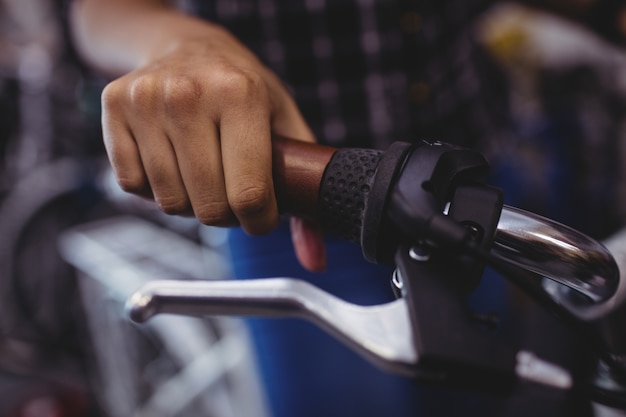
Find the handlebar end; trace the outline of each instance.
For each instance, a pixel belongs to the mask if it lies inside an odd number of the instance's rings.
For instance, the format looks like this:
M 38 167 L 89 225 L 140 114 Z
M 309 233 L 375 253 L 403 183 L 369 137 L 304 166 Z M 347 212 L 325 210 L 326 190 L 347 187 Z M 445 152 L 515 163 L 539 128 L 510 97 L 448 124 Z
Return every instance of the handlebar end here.
M 131 296 L 127 301 L 125 307 L 126 316 L 130 318 L 130 320 L 136 323 L 144 323 L 156 314 L 157 314 L 157 307 L 156 298 L 148 291 L 138 291 Z

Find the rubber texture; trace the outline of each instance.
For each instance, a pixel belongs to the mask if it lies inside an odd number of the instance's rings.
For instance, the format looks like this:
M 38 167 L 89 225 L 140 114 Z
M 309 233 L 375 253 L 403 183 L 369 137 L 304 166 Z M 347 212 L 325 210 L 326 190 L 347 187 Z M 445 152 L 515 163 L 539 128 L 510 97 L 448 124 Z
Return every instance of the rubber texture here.
M 406 142 L 395 142 L 386 150 L 382 156 L 376 172 L 375 178 L 363 216 L 363 222 L 361 234 L 361 246 L 365 259 L 373 263 L 388 263 L 393 262 L 394 247 L 390 243 L 397 231 L 385 221 L 385 212 L 389 198 L 389 194 L 393 184 L 403 167 L 404 160 L 413 148 L 411 144 Z
M 343 239 L 360 244 L 364 213 L 368 203 L 383 151 L 355 148 L 345 148 L 339 150 L 334 154 L 326 168 L 320 186 L 317 212 L 319 220 L 323 228 Z

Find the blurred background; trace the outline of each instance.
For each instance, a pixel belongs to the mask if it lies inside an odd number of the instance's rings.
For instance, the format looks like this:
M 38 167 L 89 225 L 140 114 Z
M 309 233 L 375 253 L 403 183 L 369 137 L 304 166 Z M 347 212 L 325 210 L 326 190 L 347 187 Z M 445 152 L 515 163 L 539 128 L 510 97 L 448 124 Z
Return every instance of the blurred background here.
M 99 94 L 107 81 L 88 71 L 75 56 L 67 31 L 65 2 L 50 0 L 0 0 L 0 415 L 29 417 L 226 416 L 263 416 L 267 413 L 246 329 L 239 320 L 215 319 L 159 318 L 144 326 L 131 325 L 124 319 L 123 302 L 142 282 L 156 278 L 221 279 L 230 277 L 222 231 L 197 225 L 194 221 L 162 216 L 151 205 L 120 193 L 106 168 L 100 134 Z M 487 12 L 475 25 L 474 35 L 505 79 L 508 87 L 508 116 L 496 132 L 498 137 L 485 151 L 494 163 L 494 181 L 513 188 L 522 176 L 531 183 L 508 201 L 579 227 L 598 238 L 605 238 L 624 225 L 626 204 L 626 102 L 626 56 L 622 47 L 562 18 L 505 1 Z M 553 151 L 564 164 L 556 166 L 535 150 L 549 143 L 556 144 Z M 555 195 L 555 185 L 573 184 Z M 567 210 L 573 204 L 584 205 L 586 210 Z M 569 213 L 587 213 L 584 219 Z

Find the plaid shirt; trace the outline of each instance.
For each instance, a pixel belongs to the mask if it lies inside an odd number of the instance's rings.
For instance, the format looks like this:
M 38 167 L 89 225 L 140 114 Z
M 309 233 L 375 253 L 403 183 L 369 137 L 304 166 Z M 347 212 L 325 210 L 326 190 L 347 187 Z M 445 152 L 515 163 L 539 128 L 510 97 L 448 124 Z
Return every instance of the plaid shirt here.
M 223 25 L 245 43 L 286 82 L 310 125 L 320 141 L 339 146 L 359 146 L 384 148 L 394 141 L 430 136 L 449 141 L 455 141 L 472 136 L 465 132 L 467 125 L 484 117 L 477 118 L 475 102 L 481 100 L 479 77 L 487 76 L 473 63 L 467 64 L 479 52 L 469 30 L 471 21 L 490 2 L 483 0 L 427 1 L 381 0 L 200 0 L 192 3 L 191 12 Z M 455 124 L 448 123 L 454 117 Z

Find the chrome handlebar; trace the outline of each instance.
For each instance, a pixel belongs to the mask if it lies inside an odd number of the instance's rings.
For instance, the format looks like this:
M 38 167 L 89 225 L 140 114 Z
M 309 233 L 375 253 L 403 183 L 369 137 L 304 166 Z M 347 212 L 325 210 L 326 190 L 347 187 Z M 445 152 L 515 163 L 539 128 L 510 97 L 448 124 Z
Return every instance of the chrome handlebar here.
M 505 206 L 500 217 L 492 250 L 493 255 L 504 261 L 559 283 L 572 290 L 563 293 L 561 297 L 567 296 L 571 305 L 581 304 L 601 304 L 611 298 L 617 290 L 620 279 L 620 271 L 614 258 L 607 248 L 597 241 L 574 229 L 536 214 L 511 207 Z M 582 301 L 581 294 L 588 302 Z M 565 301 L 561 298 L 557 301 Z

